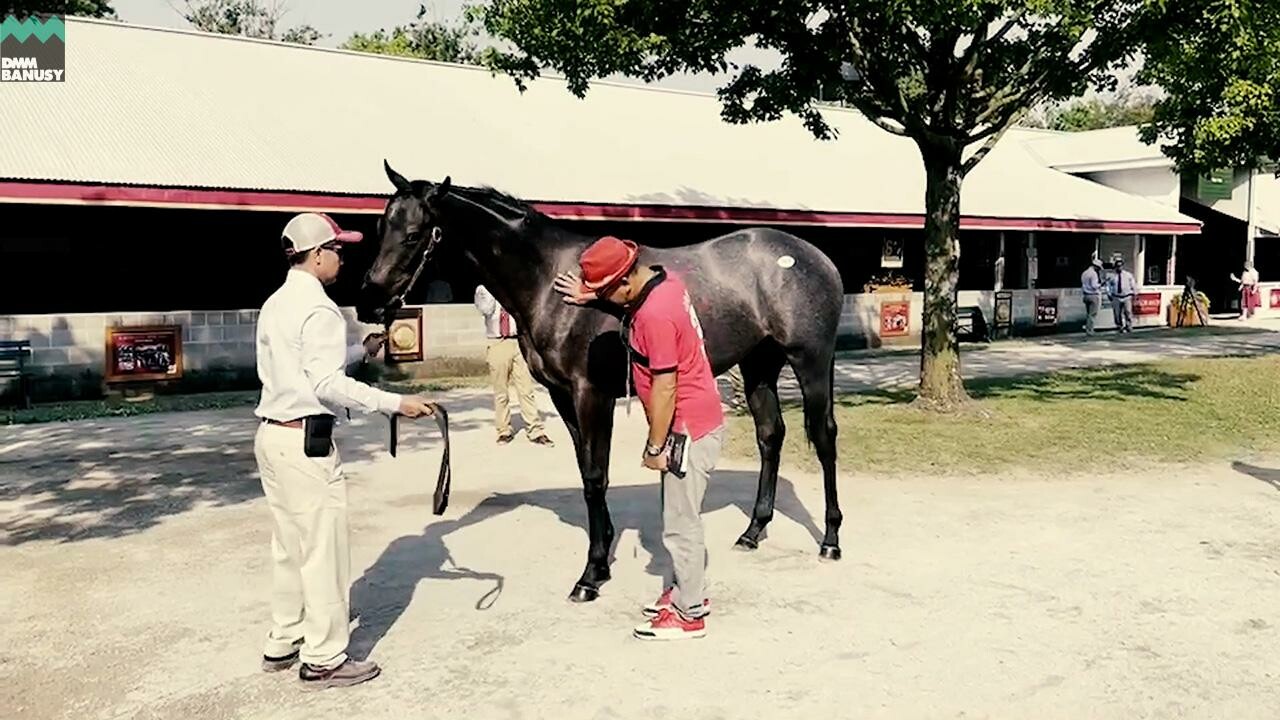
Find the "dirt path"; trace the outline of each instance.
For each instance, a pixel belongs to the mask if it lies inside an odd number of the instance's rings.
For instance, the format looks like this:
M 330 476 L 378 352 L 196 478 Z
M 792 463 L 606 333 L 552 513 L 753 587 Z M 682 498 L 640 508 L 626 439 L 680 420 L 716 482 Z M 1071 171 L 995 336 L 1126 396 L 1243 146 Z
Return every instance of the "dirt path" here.
M 656 485 L 634 459 L 642 437 L 641 416 L 619 416 L 610 500 L 619 537 L 612 580 L 597 603 L 579 607 L 564 600 L 585 559 L 585 515 L 570 447 L 558 419 L 548 423 L 558 447 L 493 446 L 485 394 L 460 390 L 447 397 L 457 423 L 454 502 L 442 519 L 429 515 L 429 494 L 439 452 L 429 425 L 411 434 L 399 459 L 386 457 L 384 425 L 363 423 L 343 436 L 351 488 L 354 604 L 361 611 L 354 642 L 384 666 L 383 676 L 359 688 L 304 695 L 291 674 L 266 676 L 256 668 L 267 617 L 267 517 L 253 473 L 248 409 L 0 430 L 0 676 L 0 706 L 6 719 L 225 718 L 706 718 L 778 717 L 1009 718 L 1271 718 L 1279 706 L 1280 474 L 1280 458 L 1254 458 L 1244 465 L 1077 479 L 886 481 L 845 473 L 843 562 L 819 564 L 816 538 L 823 511 L 819 482 L 787 470 L 770 536 L 756 554 L 730 552 L 754 495 L 754 466 L 718 473 L 706 505 L 714 612 L 706 640 L 654 646 L 630 639 L 640 604 L 656 594 L 660 539 Z

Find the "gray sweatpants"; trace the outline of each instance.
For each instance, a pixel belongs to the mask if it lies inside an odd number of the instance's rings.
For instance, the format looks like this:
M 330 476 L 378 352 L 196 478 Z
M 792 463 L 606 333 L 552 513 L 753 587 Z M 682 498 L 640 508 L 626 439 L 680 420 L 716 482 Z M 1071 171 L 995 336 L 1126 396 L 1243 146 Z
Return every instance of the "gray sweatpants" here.
M 663 542 L 671 558 L 671 567 L 664 579 L 664 587 L 675 587 L 671 601 L 679 612 L 687 617 L 696 618 L 707 614 L 704 606 L 707 557 L 702 516 L 702 505 L 711 472 L 715 469 L 723 445 L 724 431 L 723 426 L 692 443 L 689 452 L 689 470 L 683 479 L 667 472 L 662 474 L 662 496 Z

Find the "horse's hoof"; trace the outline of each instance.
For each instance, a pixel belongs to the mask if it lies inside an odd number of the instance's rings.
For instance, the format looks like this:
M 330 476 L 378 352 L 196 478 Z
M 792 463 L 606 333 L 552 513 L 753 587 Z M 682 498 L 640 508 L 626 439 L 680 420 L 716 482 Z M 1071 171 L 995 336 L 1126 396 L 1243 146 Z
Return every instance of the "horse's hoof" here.
M 840 561 L 842 554 L 841 550 L 838 546 L 825 544 L 820 547 L 820 559 L 826 561 Z
M 758 541 L 749 538 L 744 535 L 739 538 L 734 545 L 734 549 L 740 551 L 749 552 L 758 549 Z
M 569 596 L 570 602 L 580 603 L 591 602 L 597 600 L 599 596 L 599 592 L 597 588 L 581 584 L 576 584 Z

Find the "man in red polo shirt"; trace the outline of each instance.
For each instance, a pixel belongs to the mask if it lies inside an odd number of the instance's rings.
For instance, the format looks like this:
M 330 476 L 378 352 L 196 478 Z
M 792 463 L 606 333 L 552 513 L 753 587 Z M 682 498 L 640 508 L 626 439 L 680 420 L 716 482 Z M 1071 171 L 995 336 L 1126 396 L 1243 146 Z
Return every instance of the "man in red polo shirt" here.
M 643 609 L 650 620 L 635 628 L 635 636 L 649 641 L 704 637 L 707 606 L 705 590 L 706 550 L 701 512 L 708 479 L 718 460 L 724 437 L 724 415 L 715 378 L 709 363 L 700 324 L 683 281 L 660 266 L 647 266 L 637 262 L 639 251 L 635 243 L 605 236 L 590 246 L 580 257 L 581 278 L 567 272 L 556 279 L 556 287 L 569 303 L 582 304 L 598 298 L 621 306 L 625 309 L 624 328 L 637 394 L 645 408 L 650 428 L 642 466 L 662 472 L 663 540 L 672 560 L 672 573 L 665 578 L 661 598 Z M 673 433 L 688 437 L 684 478 L 668 469 L 666 446 Z

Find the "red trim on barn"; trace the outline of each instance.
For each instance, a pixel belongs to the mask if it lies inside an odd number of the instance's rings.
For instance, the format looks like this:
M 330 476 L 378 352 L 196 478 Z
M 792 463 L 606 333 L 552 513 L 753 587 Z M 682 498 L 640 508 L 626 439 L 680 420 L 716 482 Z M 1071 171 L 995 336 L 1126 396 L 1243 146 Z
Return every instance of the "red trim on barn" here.
M 361 213 L 382 213 L 387 197 L 285 191 L 173 188 L 71 183 L 0 181 L 0 202 L 101 205 L 280 211 L 311 211 Z M 679 222 L 709 222 L 850 227 L 923 228 L 924 215 L 879 213 L 656 205 L 631 205 L 533 201 L 531 205 L 548 216 L 559 219 Z M 1199 234 L 1199 224 L 1163 222 L 964 216 L 961 220 L 961 229 L 1163 234 Z

